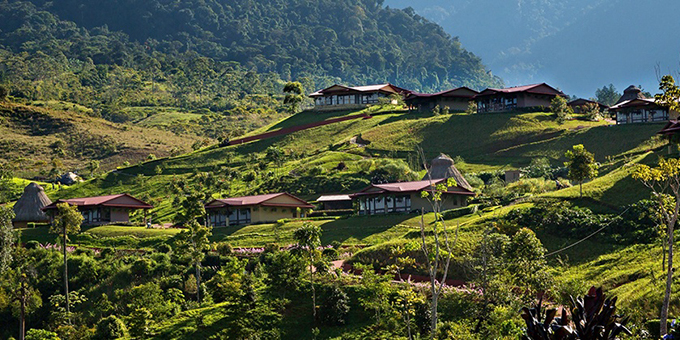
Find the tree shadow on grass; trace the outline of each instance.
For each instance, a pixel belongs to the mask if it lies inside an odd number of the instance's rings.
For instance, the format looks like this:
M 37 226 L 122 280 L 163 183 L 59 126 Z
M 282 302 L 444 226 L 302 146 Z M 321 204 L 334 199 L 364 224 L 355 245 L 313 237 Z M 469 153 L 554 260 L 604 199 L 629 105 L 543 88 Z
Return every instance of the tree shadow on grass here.
M 381 238 L 390 238 L 388 234 L 383 237 L 379 237 L 378 234 L 384 233 L 407 220 L 412 218 L 417 215 L 411 214 L 387 214 L 389 215 L 361 216 L 335 220 L 325 223 L 321 226 L 323 231 L 321 239 L 322 244 L 329 244 L 334 241 L 345 243 L 351 239 L 355 239 L 361 241 L 373 236 Z M 403 232 L 395 231 L 394 236 L 403 235 Z

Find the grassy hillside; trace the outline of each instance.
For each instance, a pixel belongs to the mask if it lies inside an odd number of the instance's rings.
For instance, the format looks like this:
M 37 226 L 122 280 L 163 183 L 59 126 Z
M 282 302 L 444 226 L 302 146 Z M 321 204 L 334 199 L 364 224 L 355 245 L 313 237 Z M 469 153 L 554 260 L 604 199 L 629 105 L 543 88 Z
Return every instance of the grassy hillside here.
M 198 138 L 193 136 L 179 135 L 165 131 L 123 124 L 118 124 L 90 116 L 88 109 L 77 105 L 58 102 L 56 103 L 45 103 L 35 106 L 10 103 L 0 103 L 0 150 L 3 154 L 2 160 L 21 177 L 45 176 L 55 166 L 53 160 L 57 160 L 59 172 L 79 170 L 83 171 L 91 159 L 100 160 L 100 170 L 111 170 L 125 162 L 136 163 L 147 159 L 150 154 L 160 157 L 191 151 L 191 146 Z
M 615 205 L 631 203 L 647 195 L 638 190 L 628 191 L 626 185 L 634 185 L 623 165 L 662 143 L 652 138 L 661 124 L 638 124 L 626 126 L 610 126 L 605 123 L 576 120 L 558 125 L 549 113 L 470 115 L 453 114 L 437 116 L 405 113 L 378 112 L 369 119 L 359 119 L 322 126 L 278 137 L 227 147 L 214 146 L 179 156 L 155 160 L 119 170 L 96 179 L 58 192 L 56 198 L 128 192 L 151 200 L 157 207 L 154 211 L 154 221 L 170 221 L 174 213 L 171 204 L 174 197 L 169 189 L 171 183 L 179 181 L 194 183 L 201 179 L 194 175 L 198 172 L 210 173 L 227 183 L 221 188 L 204 188 L 216 196 L 231 196 L 280 191 L 287 191 L 311 200 L 326 192 L 351 192 L 367 185 L 370 172 L 391 163 L 401 164 L 422 175 L 415 151 L 416 146 L 421 146 L 429 159 L 442 152 L 458 159 L 457 165 L 463 172 L 472 172 L 516 168 L 528 165 L 533 157 L 548 157 L 555 166 L 564 163 L 563 153 L 574 144 L 583 143 L 603 165 L 601 175 L 608 175 L 587 186 L 595 198 L 609 201 Z M 306 111 L 260 130 L 267 131 L 323 120 L 357 112 L 321 113 Z M 279 163 L 267 158 L 266 150 L 274 146 L 286 154 Z M 573 197 L 576 188 L 552 194 L 560 197 Z M 353 137 L 360 137 L 362 146 L 349 142 Z M 345 164 L 344 170 L 335 170 L 339 163 Z M 319 168 L 316 173 L 309 173 L 315 167 Z M 653 161 L 653 155 L 646 160 Z

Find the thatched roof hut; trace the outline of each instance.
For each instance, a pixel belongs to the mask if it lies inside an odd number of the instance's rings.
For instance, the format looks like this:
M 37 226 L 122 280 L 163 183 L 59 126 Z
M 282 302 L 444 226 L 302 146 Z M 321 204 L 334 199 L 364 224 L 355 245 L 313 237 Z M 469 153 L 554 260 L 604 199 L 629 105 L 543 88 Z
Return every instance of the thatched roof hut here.
M 641 89 L 633 85 L 630 85 L 624 92 L 622 96 L 620 98 L 615 104 L 619 104 L 623 102 L 638 99 L 647 99 L 642 93 Z
M 422 180 L 434 179 L 453 178 L 457 183 L 460 186 L 471 191 L 474 190 L 458 169 L 455 167 L 453 159 L 446 155 L 442 153 L 431 161 L 430 169 L 428 170 L 428 174 L 425 175 Z
M 29 222 L 40 223 L 44 223 L 49 221 L 49 217 L 44 212 L 42 208 L 52 203 L 42 187 L 32 181 L 24 190 L 23 194 L 14 205 L 15 218 L 13 220 L 14 227 L 25 227 Z

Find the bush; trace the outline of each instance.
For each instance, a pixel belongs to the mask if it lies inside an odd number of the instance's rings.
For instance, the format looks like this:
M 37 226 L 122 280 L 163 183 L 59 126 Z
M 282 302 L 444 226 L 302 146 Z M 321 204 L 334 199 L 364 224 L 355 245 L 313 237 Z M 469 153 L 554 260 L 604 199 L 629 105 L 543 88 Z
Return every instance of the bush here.
M 170 253 L 172 250 L 171 246 L 165 243 L 161 243 L 163 244 L 159 244 L 156 248 L 156 251 L 162 253 Z
M 329 260 L 333 261 L 338 259 L 338 250 L 337 250 L 334 248 L 327 248 L 322 251 L 322 255 Z
M 29 329 L 26 334 L 25 339 L 28 340 L 59 340 L 59 338 L 57 334 L 53 332 L 41 329 Z
M 31 249 L 35 249 L 39 248 L 40 244 L 38 241 L 32 240 L 27 242 L 26 241 L 25 248 L 30 250 Z
M 111 248 L 105 248 L 101 250 L 101 253 L 100 253 L 103 258 L 106 258 L 115 255 L 115 250 Z
M 453 209 L 447 210 L 442 213 L 444 219 L 451 219 L 475 213 L 479 210 L 477 205 L 470 205 L 470 206 Z
M 349 298 L 346 293 L 334 286 L 327 291 L 319 307 L 319 318 L 321 322 L 327 325 L 344 325 L 346 322 L 346 317 L 350 310 L 349 303 Z
M 506 188 L 507 191 L 520 195 L 531 194 L 538 194 L 556 190 L 557 186 L 555 181 L 549 180 L 542 178 L 524 178 L 515 182 L 508 184 Z
M 221 242 L 217 245 L 216 249 L 218 253 L 219 254 L 223 256 L 227 256 L 232 254 L 233 250 L 232 246 L 229 243 L 225 242 Z
M 123 321 L 114 315 L 112 315 L 103 319 L 97 324 L 95 336 L 96 339 L 116 339 L 128 336 L 127 328 L 123 322 Z

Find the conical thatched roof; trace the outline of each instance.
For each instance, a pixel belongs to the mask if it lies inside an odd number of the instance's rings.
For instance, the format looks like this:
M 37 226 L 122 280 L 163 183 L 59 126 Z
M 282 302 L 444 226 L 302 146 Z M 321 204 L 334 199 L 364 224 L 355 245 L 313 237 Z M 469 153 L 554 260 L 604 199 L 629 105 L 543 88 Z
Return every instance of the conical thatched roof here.
M 40 209 L 52 203 L 41 186 L 33 182 L 32 181 L 24 190 L 23 194 L 14 205 L 14 212 L 16 216 L 13 220 L 15 222 L 41 222 L 48 221 L 49 217 Z
M 427 173 L 423 178 L 423 180 L 434 179 L 453 178 L 457 182 L 458 186 L 462 187 L 469 190 L 474 190 L 470 185 L 465 179 L 461 173 L 454 165 L 453 159 L 446 155 L 442 153 L 437 157 L 432 160 L 430 168 Z
M 624 92 L 620 99 L 616 102 L 616 104 L 623 103 L 621 102 L 637 99 L 646 99 L 646 98 L 642 93 L 641 89 L 633 85 L 630 85 Z

